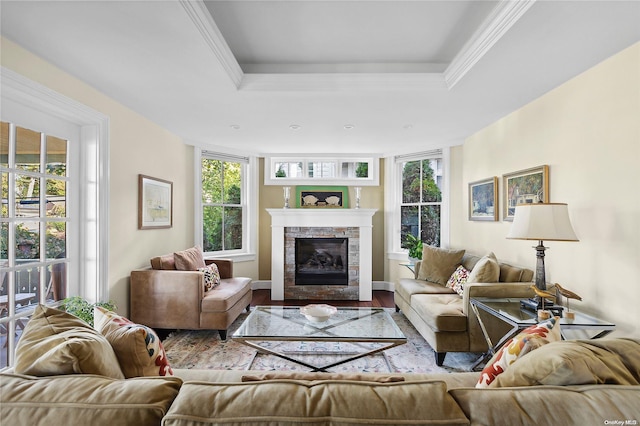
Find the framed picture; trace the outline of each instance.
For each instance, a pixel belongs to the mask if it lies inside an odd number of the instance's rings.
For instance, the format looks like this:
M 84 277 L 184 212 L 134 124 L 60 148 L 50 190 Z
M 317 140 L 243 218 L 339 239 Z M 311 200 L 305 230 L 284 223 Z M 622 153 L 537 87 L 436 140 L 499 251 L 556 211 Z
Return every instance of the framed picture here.
M 498 178 L 494 177 L 483 180 L 469 183 L 469 220 L 478 221 L 498 221 Z
M 348 208 L 348 187 L 344 186 L 296 186 L 296 207 L 301 208 Z
M 541 166 L 508 174 L 503 176 L 504 200 L 504 204 L 503 220 L 509 221 L 513 221 L 516 205 L 520 204 L 531 203 L 549 203 L 549 167 L 546 165 Z
M 173 195 L 172 186 L 172 182 L 143 175 L 140 174 L 138 182 L 138 229 L 151 229 L 168 228 L 172 227 L 172 199 Z

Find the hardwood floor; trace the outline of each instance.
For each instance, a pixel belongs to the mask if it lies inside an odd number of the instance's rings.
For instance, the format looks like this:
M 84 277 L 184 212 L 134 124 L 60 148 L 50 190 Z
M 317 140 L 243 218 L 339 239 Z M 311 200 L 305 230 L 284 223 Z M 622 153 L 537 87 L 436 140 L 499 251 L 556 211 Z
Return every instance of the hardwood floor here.
M 373 290 L 372 302 L 348 301 L 339 300 L 335 301 L 314 301 L 296 300 L 274 301 L 270 300 L 270 290 L 264 289 L 259 290 L 254 290 L 251 306 L 303 306 L 309 303 L 326 303 L 335 306 L 366 307 L 382 307 L 391 308 L 395 307 L 394 301 L 393 292 L 381 290 Z

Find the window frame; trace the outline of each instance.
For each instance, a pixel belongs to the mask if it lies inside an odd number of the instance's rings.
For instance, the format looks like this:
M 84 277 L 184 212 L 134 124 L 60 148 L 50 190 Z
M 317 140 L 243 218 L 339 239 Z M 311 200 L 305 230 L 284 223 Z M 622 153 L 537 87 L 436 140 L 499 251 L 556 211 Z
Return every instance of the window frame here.
M 402 162 L 442 158 L 442 183 L 441 190 L 442 200 L 440 204 L 440 245 L 448 248 L 450 240 L 449 218 L 450 202 L 450 149 L 446 147 L 441 149 L 425 152 L 387 157 L 385 163 L 385 210 L 393 214 L 385 215 L 385 231 L 387 254 L 388 259 L 406 261 L 408 257 L 408 250 L 401 247 L 401 217 L 402 195 Z
M 205 257 L 211 257 L 232 259 L 236 262 L 252 261 L 256 260 L 257 228 L 257 160 L 255 156 L 244 156 L 221 152 L 211 151 L 194 147 L 194 169 L 195 173 L 194 186 L 194 240 L 195 244 L 204 247 L 203 234 L 203 210 L 204 204 L 202 200 L 202 167 L 201 163 L 204 158 L 230 162 L 237 162 L 241 164 L 241 192 L 242 222 L 242 249 L 214 251 L 203 252 Z

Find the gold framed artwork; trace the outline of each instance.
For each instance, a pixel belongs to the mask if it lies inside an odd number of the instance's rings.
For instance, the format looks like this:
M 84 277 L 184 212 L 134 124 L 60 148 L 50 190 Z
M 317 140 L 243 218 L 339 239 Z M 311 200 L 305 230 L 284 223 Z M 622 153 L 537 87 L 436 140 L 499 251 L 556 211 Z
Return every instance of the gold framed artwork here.
M 172 182 L 140 174 L 138 181 L 138 229 L 151 229 L 172 228 L 172 208 L 173 186 Z
M 535 203 L 549 203 L 549 167 L 546 165 L 541 166 L 503 175 L 503 189 L 504 193 L 503 214 L 503 220 L 508 221 L 513 221 L 516 205 L 520 204 Z
M 469 207 L 468 216 L 471 221 L 498 221 L 498 177 L 493 177 L 483 180 L 469 183 Z
M 348 187 L 344 186 L 296 186 L 296 208 L 348 208 Z

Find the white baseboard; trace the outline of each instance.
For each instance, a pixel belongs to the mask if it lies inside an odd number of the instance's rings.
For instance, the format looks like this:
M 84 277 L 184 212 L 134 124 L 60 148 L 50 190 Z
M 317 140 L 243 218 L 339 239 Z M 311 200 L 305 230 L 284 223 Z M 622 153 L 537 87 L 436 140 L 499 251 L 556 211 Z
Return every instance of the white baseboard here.
M 394 285 L 392 282 L 382 281 L 372 281 L 372 289 L 375 290 L 394 291 Z M 271 289 L 271 280 L 256 280 L 252 282 L 252 289 L 256 290 L 265 289 Z

